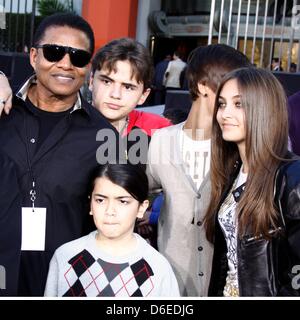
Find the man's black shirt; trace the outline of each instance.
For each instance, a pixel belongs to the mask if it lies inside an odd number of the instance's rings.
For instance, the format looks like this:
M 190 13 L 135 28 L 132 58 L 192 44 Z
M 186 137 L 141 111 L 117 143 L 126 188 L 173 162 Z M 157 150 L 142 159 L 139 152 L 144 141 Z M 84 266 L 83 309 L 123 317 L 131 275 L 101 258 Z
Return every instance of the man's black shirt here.
M 27 97 L 25 102 L 28 108 L 37 118 L 39 122 L 39 127 L 37 140 L 36 141 L 37 145 L 37 149 L 39 148 L 50 134 L 56 125 L 69 114 L 73 107 L 74 106 L 70 106 L 69 110 L 68 110 L 61 112 L 51 112 L 42 110 L 38 108 L 30 101 L 28 97 Z

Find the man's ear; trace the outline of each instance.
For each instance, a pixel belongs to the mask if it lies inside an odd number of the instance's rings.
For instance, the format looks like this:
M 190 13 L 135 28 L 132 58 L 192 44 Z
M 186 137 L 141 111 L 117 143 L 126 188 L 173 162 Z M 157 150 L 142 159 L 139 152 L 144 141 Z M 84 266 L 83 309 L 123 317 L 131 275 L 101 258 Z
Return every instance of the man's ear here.
M 140 105 L 141 105 L 145 102 L 151 91 L 151 89 L 149 88 L 145 90 L 139 100 L 137 104 Z
M 143 218 L 144 215 L 146 211 L 149 206 L 149 202 L 150 201 L 146 200 L 141 204 L 139 205 L 138 214 L 137 213 L 137 218 Z
M 93 84 L 94 76 L 92 72 L 90 73 L 89 82 L 89 89 L 92 93 L 93 88 Z
M 34 70 L 35 70 L 36 62 L 38 53 L 38 49 L 37 48 L 33 48 L 33 46 L 30 50 L 30 63 Z

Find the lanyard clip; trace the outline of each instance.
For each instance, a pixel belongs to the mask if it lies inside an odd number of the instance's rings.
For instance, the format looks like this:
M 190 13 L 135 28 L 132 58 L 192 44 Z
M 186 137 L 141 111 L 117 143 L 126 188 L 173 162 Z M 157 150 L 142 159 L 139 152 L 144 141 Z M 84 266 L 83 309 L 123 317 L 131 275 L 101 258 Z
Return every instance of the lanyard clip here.
M 34 212 L 35 205 L 34 203 L 36 199 L 35 183 L 34 180 L 32 184 L 32 189 L 30 191 L 30 197 L 31 195 L 30 199 L 32 202 L 32 211 Z

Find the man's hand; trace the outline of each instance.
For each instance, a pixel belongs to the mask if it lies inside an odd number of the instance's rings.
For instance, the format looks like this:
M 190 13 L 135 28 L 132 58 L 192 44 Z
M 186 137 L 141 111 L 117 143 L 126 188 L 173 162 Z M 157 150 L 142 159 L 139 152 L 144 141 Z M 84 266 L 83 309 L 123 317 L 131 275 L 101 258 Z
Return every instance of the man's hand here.
M 5 113 L 8 114 L 12 107 L 12 91 L 9 83 L 7 77 L 3 74 L 0 73 L 0 116 L 1 116 L 3 109 Z

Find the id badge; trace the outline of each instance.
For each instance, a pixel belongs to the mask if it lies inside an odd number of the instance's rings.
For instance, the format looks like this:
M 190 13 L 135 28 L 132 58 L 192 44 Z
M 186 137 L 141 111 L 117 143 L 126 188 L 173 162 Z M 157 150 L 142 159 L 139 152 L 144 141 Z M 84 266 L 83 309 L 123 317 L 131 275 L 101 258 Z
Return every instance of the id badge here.
M 22 240 L 21 251 L 45 251 L 45 244 L 46 222 L 46 208 L 35 207 L 33 212 L 33 207 L 22 207 Z

